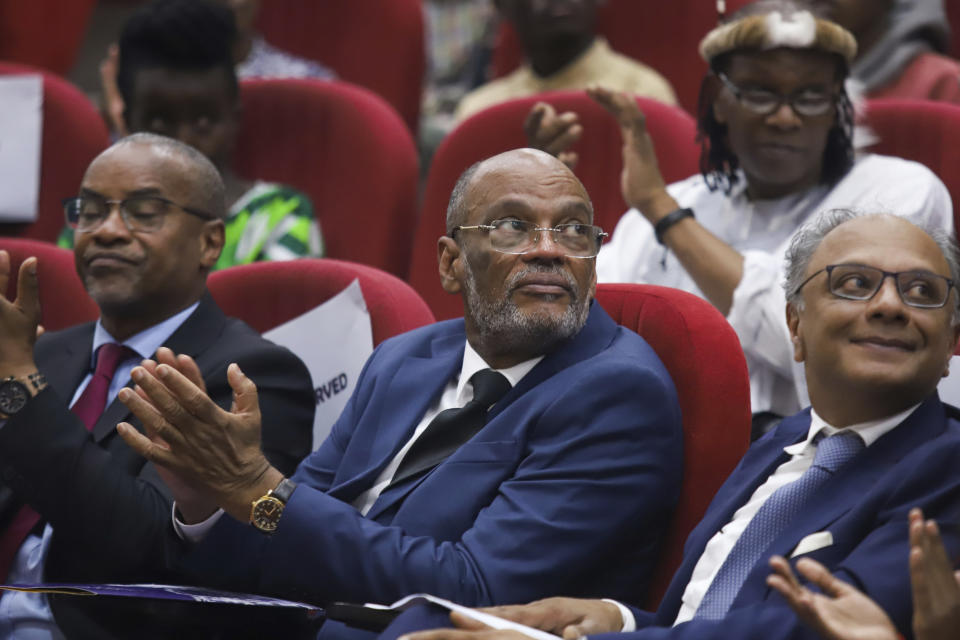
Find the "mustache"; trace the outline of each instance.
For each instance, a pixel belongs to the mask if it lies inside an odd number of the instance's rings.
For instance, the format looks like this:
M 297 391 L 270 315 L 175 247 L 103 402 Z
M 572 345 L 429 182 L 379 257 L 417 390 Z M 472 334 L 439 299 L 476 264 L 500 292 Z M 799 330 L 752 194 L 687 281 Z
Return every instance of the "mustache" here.
M 579 298 L 579 290 L 576 281 L 571 273 L 558 266 L 552 266 L 541 264 L 530 264 L 520 271 L 514 274 L 507 282 L 506 291 L 511 294 L 527 277 L 536 274 L 548 274 L 558 276 L 563 279 L 566 287 L 570 292 L 573 298 Z

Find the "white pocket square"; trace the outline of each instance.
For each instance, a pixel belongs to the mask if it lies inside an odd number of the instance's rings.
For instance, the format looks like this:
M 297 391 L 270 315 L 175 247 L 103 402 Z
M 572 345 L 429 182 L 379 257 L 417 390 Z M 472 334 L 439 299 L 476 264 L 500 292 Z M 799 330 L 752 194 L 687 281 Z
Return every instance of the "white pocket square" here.
M 791 559 L 804 554 L 810 553 L 819 549 L 829 546 L 833 544 L 833 538 L 830 531 L 821 531 L 806 536 L 799 542 L 790 556 Z

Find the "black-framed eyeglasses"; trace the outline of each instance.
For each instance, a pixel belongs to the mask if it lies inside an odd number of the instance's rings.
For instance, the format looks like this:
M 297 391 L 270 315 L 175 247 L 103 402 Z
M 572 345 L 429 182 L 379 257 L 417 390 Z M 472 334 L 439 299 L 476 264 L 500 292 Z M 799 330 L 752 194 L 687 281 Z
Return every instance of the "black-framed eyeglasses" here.
M 567 257 L 580 258 L 592 258 L 596 256 L 604 238 L 608 235 L 599 226 L 579 223 L 563 224 L 552 227 L 539 227 L 532 222 L 515 219 L 502 219 L 479 225 L 463 225 L 455 227 L 450 234 L 454 238 L 457 231 L 470 230 L 484 230 L 488 235 L 492 248 L 500 252 L 510 254 L 523 254 L 528 252 L 539 243 L 541 232 L 549 232 L 551 239 L 564 253 Z
M 796 288 L 794 295 L 798 294 L 803 287 L 822 272 L 827 272 L 829 291 L 835 296 L 846 299 L 864 301 L 871 299 L 880 289 L 887 277 L 893 278 L 901 299 L 905 304 L 913 307 L 930 309 L 944 307 L 955 281 L 944 276 L 924 270 L 912 270 L 897 272 L 890 272 L 873 267 L 857 264 L 833 264 L 819 270 L 810 276 Z
M 784 102 L 788 103 L 796 114 L 805 117 L 816 117 L 826 114 L 836 104 L 837 96 L 835 92 L 812 88 L 804 88 L 787 95 L 760 88 L 743 88 L 736 85 L 723 72 L 716 72 L 716 76 L 733 95 L 744 108 L 758 115 L 769 115 L 777 111 Z
M 173 207 L 205 220 L 213 220 L 215 216 L 202 211 L 184 206 L 162 197 L 150 195 L 133 196 L 120 200 L 109 200 L 88 196 L 81 196 L 64 199 L 62 203 L 68 227 L 83 232 L 95 231 L 108 217 L 112 206 L 117 205 L 124 223 L 130 231 L 153 232 L 161 229 L 167 216 Z

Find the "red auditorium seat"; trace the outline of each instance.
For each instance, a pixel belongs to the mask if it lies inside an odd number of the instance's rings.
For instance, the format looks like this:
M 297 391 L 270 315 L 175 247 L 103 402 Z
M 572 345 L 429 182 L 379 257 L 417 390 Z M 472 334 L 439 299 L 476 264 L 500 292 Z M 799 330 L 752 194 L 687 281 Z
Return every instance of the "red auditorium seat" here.
M 91 160 L 110 144 L 107 130 L 95 107 L 76 87 L 59 77 L 32 67 L 0 62 L 0 75 L 34 73 L 43 73 L 43 107 L 40 190 L 38 204 L 38 218 L 36 222 L 27 224 L 0 223 L 0 236 L 20 236 L 54 242 L 65 224 L 61 203 L 62 199 L 76 194 L 85 171 Z
M 379 94 L 399 112 L 412 132 L 417 130 L 426 58 L 421 0 L 357 0 L 326 2 L 311 0 L 272 0 L 261 3 L 257 26 L 268 41 L 283 49 L 304 57 L 316 60 L 333 69 L 341 80 L 363 86 Z
M 348 84 L 298 80 L 248 80 L 241 83 L 242 117 L 235 154 L 235 168 L 240 175 L 290 184 L 310 195 L 323 233 L 327 257 L 368 264 L 402 277 L 406 276 L 417 213 L 418 158 L 411 135 L 395 112 L 374 93 Z
M 955 232 L 960 234 L 960 106 L 942 102 L 896 99 L 876 99 L 867 102 L 866 122 L 881 140 L 870 149 L 877 153 L 902 157 L 922 163 L 938 175 L 948 188 L 953 202 Z
M 48 330 L 56 330 L 96 319 L 100 313 L 94 302 L 87 294 L 75 271 L 73 253 L 49 243 L 34 240 L 19 238 L 0 237 L 0 248 L 9 252 L 11 257 L 11 278 L 4 293 L 8 300 L 14 300 L 17 294 L 17 276 L 21 262 L 32 255 L 38 258 L 38 279 L 40 291 L 41 313 L 41 324 Z
M 708 0 L 609 0 L 599 9 L 597 32 L 608 40 L 614 50 L 638 60 L 658 71 L 671 83 L 678 97 L 679 104 L 690 113 L 695 113 L 700 84 L 707 68 L 706 63 L 699 57 L 698 46 L 703 36 L 717 24 L 716 3 Z M 494 76 L 502 76 L 520 65 L 521 53 L 518 39 L 512 25 L 502 22 L 493 53 Z
M 267 331 L 308 311 L 339 293 L 358 278 L 371 319 L 374 346 L 392 336 L 433 322 L 434 318 L 427 306 L 409 286 L 392 275 L 365 265 L 330 259 L 302 259 L 297 261 L 261 262 L 233 267 L 212 273 L 207 281 L 210 292 L 226 314 L 243 320 L 260 332 Z
M 948 22 L 950 26 L 951 36 L 951 45 L 949 55 L 955 58 L 960 58 L 960 3 L 956 0 L 944 0 Z
M 464 121 L 444 140 L 433 159 L 424 194 L 420 223 L 416 233 L 408 280 L 429 305 L 438 319 L 446 319 L 462 315 L 461 298 L 445 293 L 440 286 L 437 271 L 437 239 L 445 233 L 445 212 L 452 188 L 460 174 L 474 162 L 507 150 L 524 146 L 527 142 L 521 126 L 525 116 L 536 101 L 544 99 L 560 111 L 571 110 L 579 113 L 585 134 L 574 149 L 580 153 L 576 173 L 585 186 L 594 204 L 596 224 L 610 232 L 626 209 L 621 193 L 622 145 L 619 127 L 614 119 L 583 92 L 555 92 L 536 97 L 510 101 L 483 111 Z M 699 147 L 695 144 L 695 121 L 682 110 L 648 99 L 637 99 L 646 115 L 648 126 L 657 149 L 661 171 L 668 183 L 698 172 Z
M 651 345 L 665 365 L 677 389 L 681 408 L 684 433 L 684 472 L 682 490 L 678 508 L 669 527 L 660 562 L 645 601 L 648 610 L 656 610 L 674 572 L 680 564 L 684 542 L 692 528 L 700 521 L 715 493 L 745 452 L 749 444 L 750 422 L 749 382 L 745 360 L 736 334 L 720 313 L 706 301 L 684 291 L 650 285 L 624 284 L 600 284 L 597 293 L 597 300 L 618 323 L 639 333 Z
M 84 36 L 91 13 L 96 4 L 95 0 L 0 0 L 0 59 L 41 67 L 64 77 L 72 68 Z

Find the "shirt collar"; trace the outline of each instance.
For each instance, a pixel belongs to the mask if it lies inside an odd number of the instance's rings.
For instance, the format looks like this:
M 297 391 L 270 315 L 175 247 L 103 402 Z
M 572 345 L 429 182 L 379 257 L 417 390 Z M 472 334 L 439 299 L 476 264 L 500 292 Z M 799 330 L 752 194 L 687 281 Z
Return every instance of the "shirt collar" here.
M 463 362 L 457 386 L 457 401 L 461 406 L 469 401 L 465 397 L 465 390 L 470 379 L 475 373 L 483 369 L 492 368 L 473 348 L 466 340 Z M 493 369 L 506 377 L 512 387 L 516 385 L 531 369 L 545 357 L 541 355 L 505 369 Z
M 151 358 L 159 347 L 163 345 L 167 340 L 199 305 L 199 301 L 165 320 L 134 335 L 121 343 L 136 352 L 142 359 Z M 117 342 L 102 325 L 102 320 L 98 319 L 95 326 L 91 356 L 91 368 L 95 367 L 97 349 L 104 344 Z
M 828 424 L 819 416 L 815 410 L 811 408 L 811 422 L 806 439 L 784 448 L 785 452 L 790 455 L 796 455 L 811 447 L 814 439 L 820 431 L 824 431 L 827 438 L 839 432 L 851 430 L 856 432 L 862 439 L 865 446 L 869 446 L 882 436 L 904 421 L 921 404 L 918 403 L 901 412 L 885 418 L 855 424 L 843 429 L 839 429 Z

